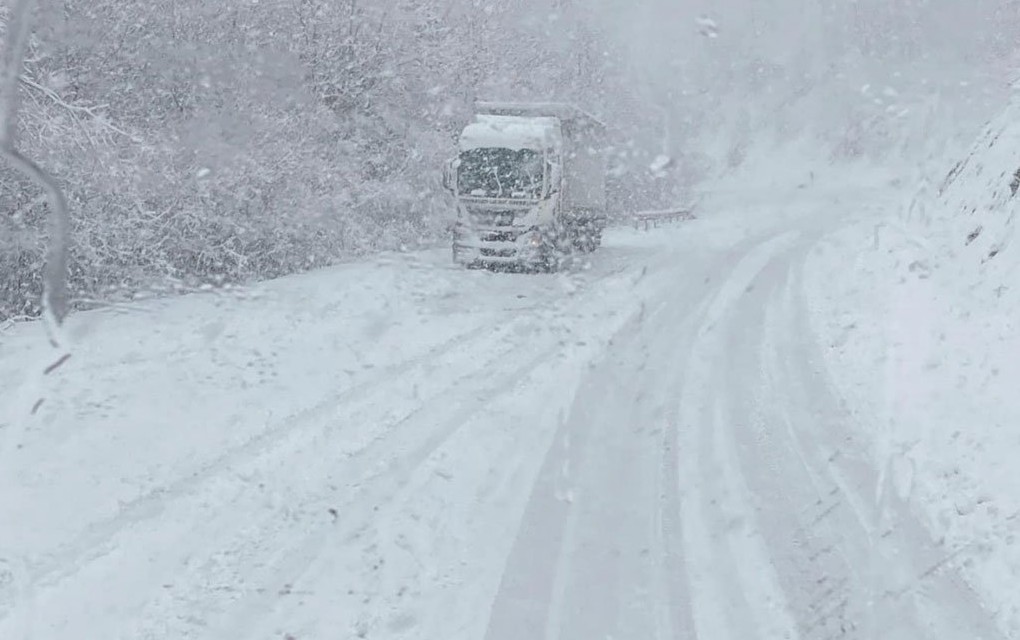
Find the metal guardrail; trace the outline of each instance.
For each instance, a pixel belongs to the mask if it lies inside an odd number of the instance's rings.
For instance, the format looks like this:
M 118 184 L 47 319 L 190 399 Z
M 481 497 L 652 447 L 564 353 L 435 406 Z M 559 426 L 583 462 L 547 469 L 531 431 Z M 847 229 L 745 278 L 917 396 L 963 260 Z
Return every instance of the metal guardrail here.
M 642 227 L 647 230 L 653 227 L 657 227 L 662 224 L 684 220 L 690 220 L 695 218 L 694 212 L 693 208 L 666 209 L 665 210 L 637 212 L 630 215 L 631 222 L 636 230 Z

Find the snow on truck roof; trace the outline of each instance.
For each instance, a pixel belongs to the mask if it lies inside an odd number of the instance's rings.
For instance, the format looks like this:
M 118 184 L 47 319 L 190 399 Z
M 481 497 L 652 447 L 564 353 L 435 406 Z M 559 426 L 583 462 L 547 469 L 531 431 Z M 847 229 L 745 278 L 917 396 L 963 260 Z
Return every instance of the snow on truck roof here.
M 475 113 L 494 115 L 534 117 L 539 116 L 554 117 L 565 123 L 579 123 L 591 127 L 606 129 L 606 124 L 593 115 L 571 104 L 551 102 L 532 102 L 528 103 L 488 101 L 479 101 L 475 103 Z
M 539 150 L 560 146 L 562 137 L 559 120 L 554 117 L 531 117 L 479 114 L 463 131 L 460 137 L 460 151 L 466 151 L 482 148 L 530 149 Z

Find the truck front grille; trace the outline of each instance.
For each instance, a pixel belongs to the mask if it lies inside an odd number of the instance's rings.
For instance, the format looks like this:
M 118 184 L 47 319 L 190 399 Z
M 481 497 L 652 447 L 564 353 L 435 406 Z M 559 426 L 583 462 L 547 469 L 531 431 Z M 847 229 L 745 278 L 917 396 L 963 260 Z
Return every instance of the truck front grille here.
M 492 211 L 481 209 L 468 208 L 468 213 L 473 224 L 480 226 L 493 226 L 497 227 L 510 226 L 513 224 L 515 217 L 515 211 Z
M 493 231 L 491 232 L 482 233 L 481 239 L 486 242 L 515 242 L 519 233 L 506 231 Z
M 517 251 L 516 248 L 503 248 L 499 249 L 483 247 L 480 250 L 481 255 L 485 257 L 511 257 L 515 256 Z

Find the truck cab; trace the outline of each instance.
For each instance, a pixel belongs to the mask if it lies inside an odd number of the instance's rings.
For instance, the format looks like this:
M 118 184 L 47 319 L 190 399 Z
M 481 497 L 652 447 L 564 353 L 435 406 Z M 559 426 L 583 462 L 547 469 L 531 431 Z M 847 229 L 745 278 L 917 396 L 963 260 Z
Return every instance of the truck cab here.
M 472 121 L 463 129 L 458 142 L 458 155 L 447 163 L 443 182 L 456 198 L 457 214 L 453 237 L 453 257 L 455 262 L 466 265 L 505 265 L 546 268 L 554 267 L 562 255 L 572 250 L 593 250 L 604 226 L 604 163 L 598 158 L 595 175 L 596 207 L 581 208 L 584 180 L 577 180 L 572 191 L 564 170 L 583 166 L 583 156 L 599 155 L 596 150 L 575 148 L 579 129 L 565 124 L 567 109 L 560 105 L 495 105 L 484 102 Z

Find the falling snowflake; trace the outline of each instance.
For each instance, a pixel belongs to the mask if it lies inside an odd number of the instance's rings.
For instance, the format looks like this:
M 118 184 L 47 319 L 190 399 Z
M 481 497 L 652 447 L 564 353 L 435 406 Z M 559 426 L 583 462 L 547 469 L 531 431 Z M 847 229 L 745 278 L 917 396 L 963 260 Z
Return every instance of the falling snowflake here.
M 702 16 L 697 19 L 698 30 L 700 34 L 709 38 L 717 38 L 719 34 L 718 24 L 711 18 L 707 16 Z

